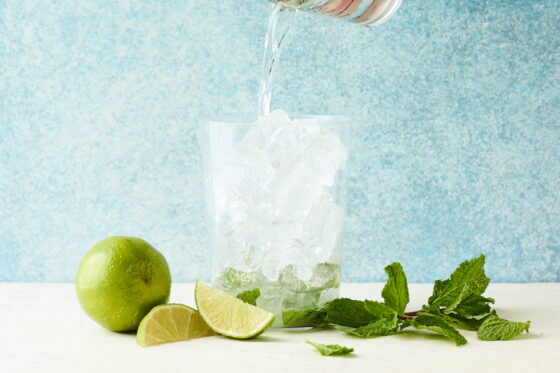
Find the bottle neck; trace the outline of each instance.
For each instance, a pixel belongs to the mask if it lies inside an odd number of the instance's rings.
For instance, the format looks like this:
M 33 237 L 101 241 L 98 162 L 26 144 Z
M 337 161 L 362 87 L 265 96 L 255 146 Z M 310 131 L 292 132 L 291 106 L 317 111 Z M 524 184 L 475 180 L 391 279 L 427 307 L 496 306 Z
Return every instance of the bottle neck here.
M 323 15 L 341 19 L 366 26 L 370 26 L 379 24 L 387 20 L 396 12 L 400 5 L 402 0 L 270 0 L 271 2 L 281 4 L 286 7 L 298 9 L 304 11 Z

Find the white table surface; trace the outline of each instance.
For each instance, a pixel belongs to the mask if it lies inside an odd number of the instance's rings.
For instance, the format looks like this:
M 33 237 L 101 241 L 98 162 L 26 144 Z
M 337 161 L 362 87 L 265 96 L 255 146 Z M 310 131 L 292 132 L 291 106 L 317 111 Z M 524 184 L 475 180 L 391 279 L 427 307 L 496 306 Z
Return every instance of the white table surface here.
M 530 333 L 510 341 L 486 342 L 477 340 L 475 332 L 464 331 L 468 344 L 461 347 L 430 332 L 412 331 L 393 336 L 364 339 L 351 336 L 336 330 L 313 330 L 302 332 L 284 332 L 268 331 L 253 340 L 241 341 L 217 336 L 145 348 L 136 345 L 134 334 L 124 334 L 107 331 L 88 318 L 79 306 L 72 284 L 0 283 L 0 372 L 268 372 L 507 372 L 560 372 L 560 283 L 522 284 L 491 284 L 484 295 L 496 298 L 495 308 L 500 316 L 517 321 L 532 320 Z M 340 295 L 357 299 L 379 299 L 383 283 L 366 284 L 342 284 Z M 303 342 L 305 338 L 319 343 L 344 345 L 356 349 L 351 357 L 323 357 L 311 346 Z M 406 310 L 416 310 L 426 301 L 431 292 L 432 285 L 412 284 L 410 288 L 411 302 Z M 174 284 L 170 301 L 193 305 L 193 284 Z

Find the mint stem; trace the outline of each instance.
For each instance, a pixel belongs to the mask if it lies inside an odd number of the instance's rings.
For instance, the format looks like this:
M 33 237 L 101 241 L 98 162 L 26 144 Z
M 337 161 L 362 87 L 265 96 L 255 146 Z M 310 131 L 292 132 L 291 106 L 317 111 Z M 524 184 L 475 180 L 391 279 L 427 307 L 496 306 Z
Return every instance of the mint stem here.
M 417 316 L 426 311 L 420 310 L 416 310 L 418 311 L 406 312 L 405 312 L 403 316 L 399 316 L 397 317 L 401 320 L 410 320 Z M 441 309 L 443 309 L 442 307 Z
M 421 310 L 417 310 L 419 311 L 407 312 L 403 315 L 413 317 L 418 316 L 419 312 L 421 312 Z

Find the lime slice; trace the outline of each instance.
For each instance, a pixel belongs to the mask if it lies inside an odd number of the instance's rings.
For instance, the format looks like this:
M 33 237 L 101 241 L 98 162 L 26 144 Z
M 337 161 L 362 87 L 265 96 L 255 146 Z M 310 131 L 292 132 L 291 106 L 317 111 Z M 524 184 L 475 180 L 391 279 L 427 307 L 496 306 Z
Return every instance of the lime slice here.
M 204 283 L 198 280 L 196 284 L 195 293 L 195 300 L 201 316 L 212 329 L 219 334 L 238 339 L 248 339 L 256 336 L 263 332 L 274 320 L 274 314 L 257 307 L 244 302 L 220 290 L 215 289 Z
M 137 343 L 143 347 L 165 343 L 180 341 L 209 336 L 216 334 L 205 322 L 197 311 L 187 306 L 180 304 L 167 304 L 154 307 L 144 318 L 141 322 L 137 331 Z

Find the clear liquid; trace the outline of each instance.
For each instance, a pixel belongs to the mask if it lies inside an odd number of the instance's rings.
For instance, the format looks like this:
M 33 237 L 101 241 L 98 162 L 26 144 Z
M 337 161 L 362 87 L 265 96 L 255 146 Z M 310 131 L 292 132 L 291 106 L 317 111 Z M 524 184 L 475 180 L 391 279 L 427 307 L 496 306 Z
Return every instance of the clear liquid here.
M 272 80 L 275 66 L 279 59 L 283 48 L 287 41 L 287 36 L 291 25 L 297 11 L 294 9 L 287 9 L 279 4 L 272 4 L 267 31 L 265 37 L 264 51 L 258 101 L 258 118 L 260 119 L 270 114 L 270 106 L 272 95 Z

